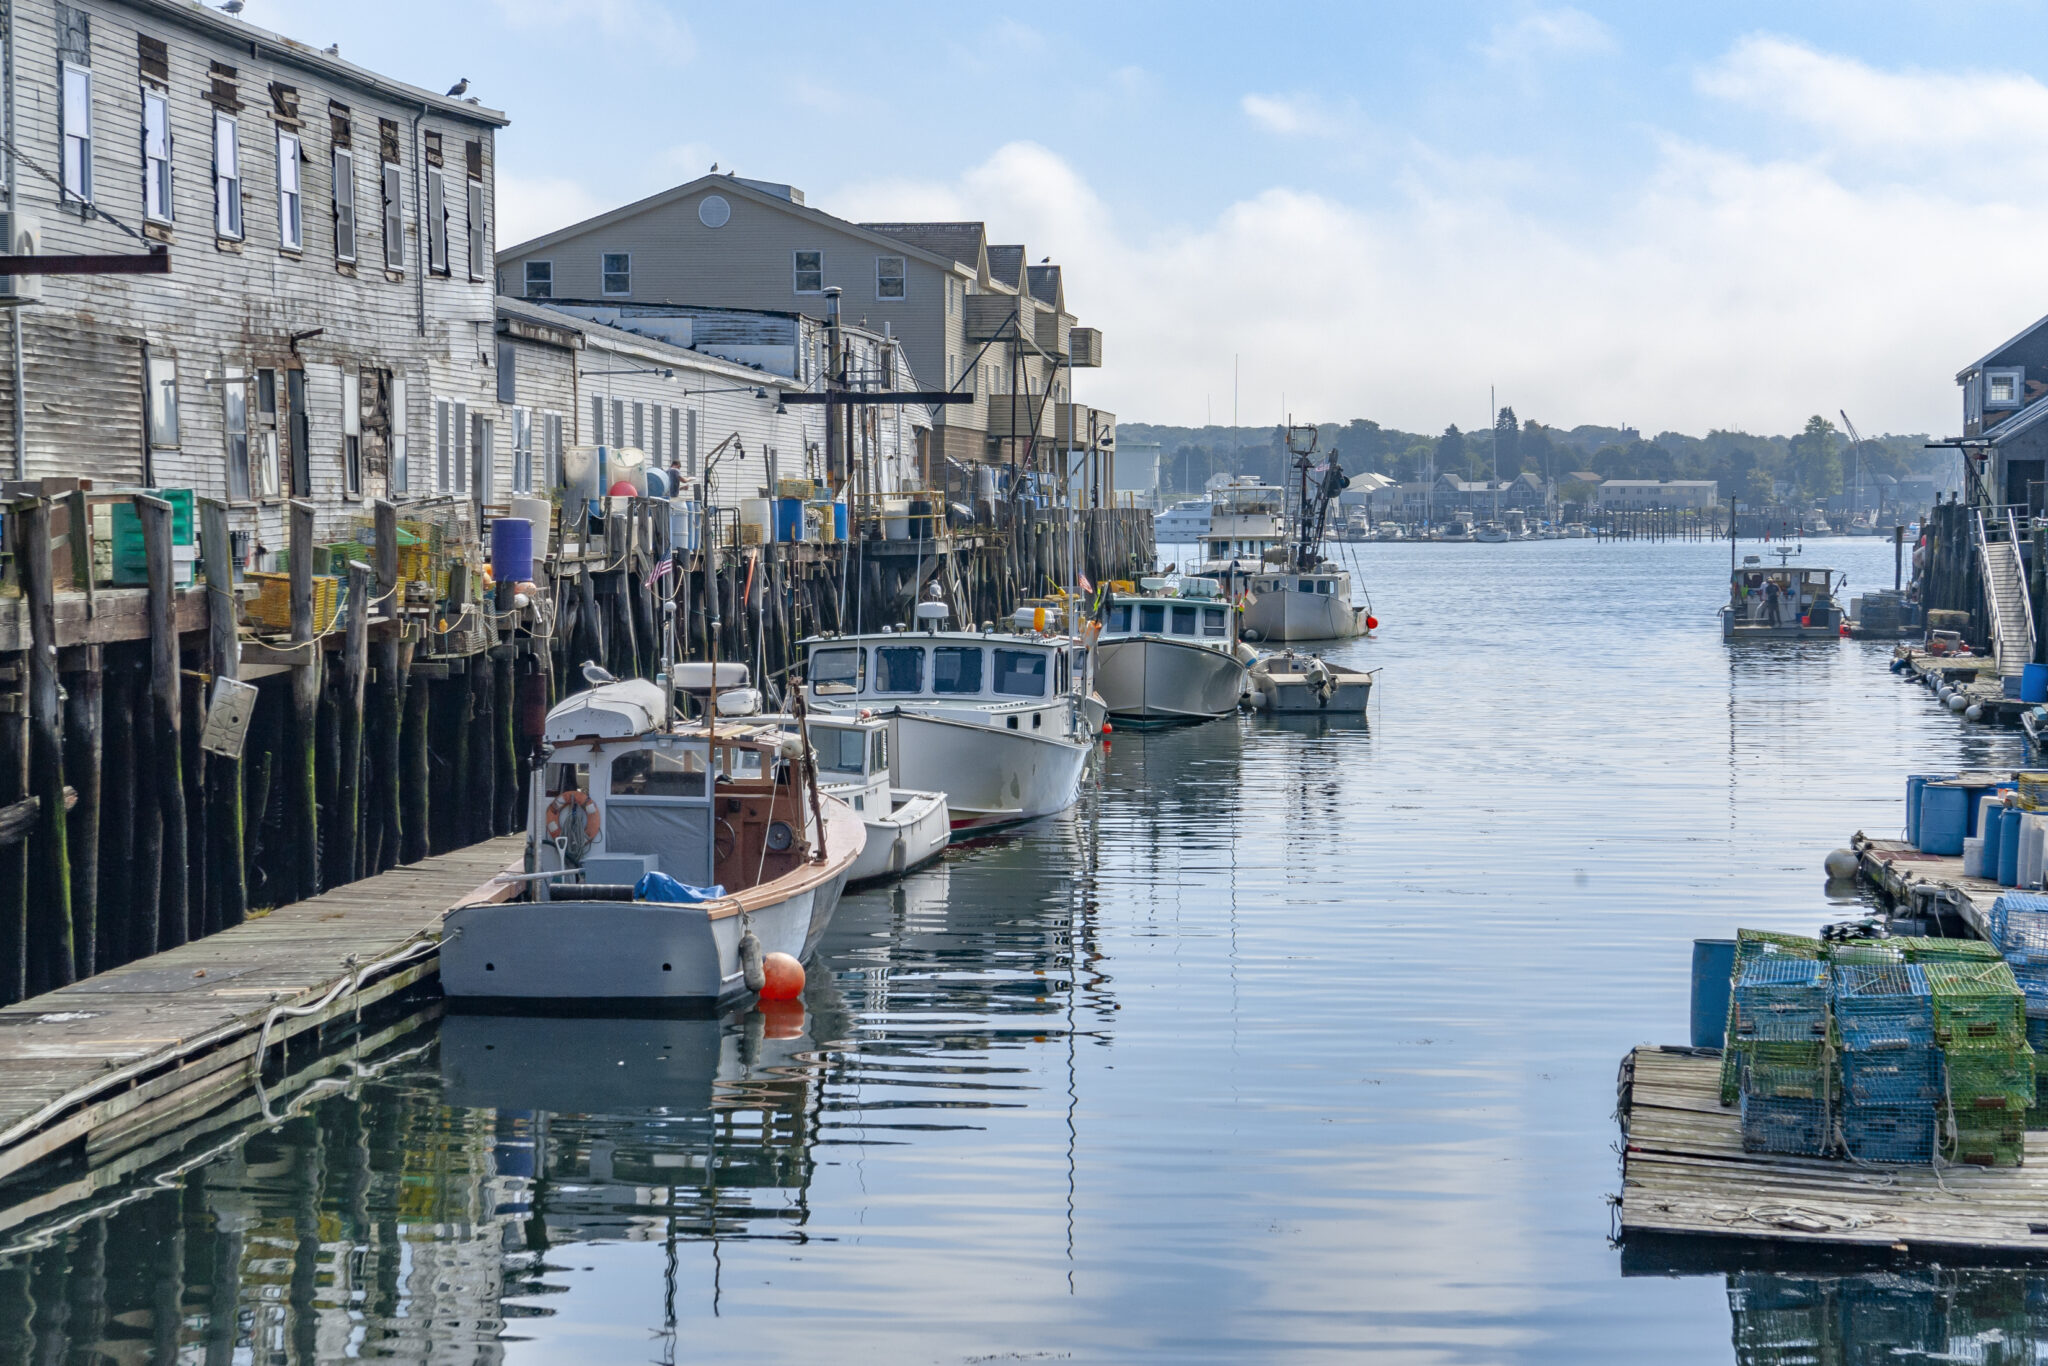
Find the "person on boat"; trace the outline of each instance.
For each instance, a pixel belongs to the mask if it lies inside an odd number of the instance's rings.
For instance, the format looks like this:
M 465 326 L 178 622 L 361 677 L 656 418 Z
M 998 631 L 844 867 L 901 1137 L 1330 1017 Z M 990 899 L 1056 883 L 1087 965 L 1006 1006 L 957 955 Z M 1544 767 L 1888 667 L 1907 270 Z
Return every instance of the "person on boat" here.
M 1776 626 L 1781 625 L 1781 594 L 1779 585 L 1776 579 L 1769 579 L 1766 585 L 1765 614 L 1769 625 Z

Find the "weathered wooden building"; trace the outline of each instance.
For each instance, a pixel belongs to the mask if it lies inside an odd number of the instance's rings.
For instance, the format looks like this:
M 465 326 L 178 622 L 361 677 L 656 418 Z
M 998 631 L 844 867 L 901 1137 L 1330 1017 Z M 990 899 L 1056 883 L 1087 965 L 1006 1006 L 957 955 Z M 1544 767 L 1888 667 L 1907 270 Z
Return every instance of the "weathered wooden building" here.
M 9 236 L 43 254 L 169 254 L 169 274 L 16 276 L 10 335 L 11 376 L 0 380 L 0 465 L 18 477 L 87 476 L 104 485 L 181 486 L 229 502 L 229 522 L 249 551 L 282 547 L 287 499 L 314 501 L 323 532 L 343 529 L 367 498 L 451 491 L 486 499 L 514 483 L 509 415 L 498 410 L 493 339 L 494 136 L 503 114 L 403 84 L 216 10 L 178 0 L 39 0 L 12 5 Z M 456 404 L 467 414 L 467 430 L 450 427 Z

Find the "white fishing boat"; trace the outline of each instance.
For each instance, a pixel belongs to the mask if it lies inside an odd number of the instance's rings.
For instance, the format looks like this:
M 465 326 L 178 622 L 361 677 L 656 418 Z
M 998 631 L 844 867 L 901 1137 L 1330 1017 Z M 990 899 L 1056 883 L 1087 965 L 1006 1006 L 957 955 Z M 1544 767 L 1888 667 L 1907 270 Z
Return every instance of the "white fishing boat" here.
M 439 972 L 445 994 L 461 1002 L 553 1002 L 593 1009 L 715 1001 L 759 988 L 761 958 L 777 951 L 803 959 L 821 938 L 866 841 L 862 820 L 848 805 L 822 792 L 800 737 L 752 720 L 677 721 L 665 687 L 638 680 L 606 683 L 568 698 L 547 714 L 546 762 L 533 784 L 528 817 L 529 891 L 525 900 L 459 908 L 444 923 Z
M 1260 711 L 1279 713 L 1363 713 L 1368 705 L 1373 679 L 1372 673 L 1329 662 L 1318 655 L 1292 650 L 1256 654 L 1240 646 L 1249 659 L 1248 675 L 1253 706 Z
M 889 758 L 889 722 L 880 719 L 819 709 L 802 720 L 792 716 L 775 718 L 785 731 L 800 734 L 807 729 L 823 792 L 848 804 L 860 817 L 866 829 L 866 845 L 848 875 L 849 885 L 903 874 L 942 854 L 950 841 L 950 812 L 944 792 L 901 789 L 892 785 Z
M 1453 517 L 1439 528 L 1437 539 L 1444 541 L 1465 542 L 1472 540 L 1472 532 L 1469 522 L 1460 517 Z
M 1194 572 L 1223 582 L 1227 592 L 1236 593 L 1245 579 L 1261 570 L 1268 552 L 1283 545 L 1286 534 L 1285 518 L 1286 491 L 1278 486 L 1264 485 L 1252 476 L 1239 476 L 1212 491 L 1209 530 L 1199 540 L 1202 556 Z
M 1479 542 L 1492 544 L 1509 542 L 1512 538 L 1508 528 L 1499 521 L 1486 521 L 1478 524 L 1472 537 Z
M 1396 542 L 1408 539 L 1399 525 L 1392 523 L 1383 523 L 1375 530 L 1373 539 L 1382 542 Z
M 1096 686 L 1111 716 L 1128 721 L 1160 723 L 1211 719 L 1234 712 L 1245 692 L 1246 663 L 1236 655 L 1235 614 L 1222 598 L 1216 580 L 1147 578 L 1139 580 L 1136 591 L 1110 594 L 1096 648 Z
M 1268 553 L 1244 600 L 1240 635 L 1246 640 L 1277 642 L 1351 638 L 1367 630 L 1367 609 L 1351 603 L 1351 576 L 1321 554 L 1328 513 L 1346 484 L 1335 449 L 1317 465 L 1318 430 L 1313 424 L 1289 425 L 1285 433 L 1288 449 L 1294 454 L 1299 486 L 1291 508 L 1292 532 L 1287 544 Z
M 1155 518 L 1154 535 L 1155 543 L 1165 545 L 1182 545 L 1198 543 L 1210 530 L 1212 507 L 1210 499 L 1203 498 L 1179 501 Z
M 1564 533 L 1567 538 L 1577 539 L 1589 537 L 1589 529 L 1584 523 L 1567 523 L 1564 528 Z
M 869 715 L 888 722 L 890 779 L 897 788 L 945 793 L 954 832 L 986 830 L 1059 812 L 1074 803 L 1099 731 L 1101 702 L 1085 689 L 1085 652 L 1076 640 L 1061 634 L 1020 628 L 1010 633 L 939 630 L 944 604 L 929 602 L 917 605 L 926 630 L 810 638 L 800 643 L 806 654 L 806 695 L 818 710 Z

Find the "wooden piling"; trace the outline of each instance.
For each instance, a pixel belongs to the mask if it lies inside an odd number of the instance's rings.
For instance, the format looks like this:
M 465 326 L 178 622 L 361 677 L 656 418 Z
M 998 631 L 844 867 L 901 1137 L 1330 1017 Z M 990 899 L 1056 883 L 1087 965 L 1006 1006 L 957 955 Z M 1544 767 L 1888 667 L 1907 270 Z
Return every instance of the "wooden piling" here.
M 102 777 L 104 772 L 103 737 L 104 675 L 103 646 L 86 644 L 61 652 L 60 663 L 65 690 L 64 757 L 66 780 L 78 795 L 66 825 L 70 858 L 75 975 L 79 978 L 92 976 L 98 967 Z
M 373 756 L 366 838 L 373 857 L 366 862 L 366 871 L 381 872 L 396 864 L 401 855 L 403 821 L 400 770 L 402 697 L 399 575 L 395 505 L 380 499 L 374 506 L 378 595 L 382 604 L 383 629 L 372 649 L 376 680 L 372 692 L 370 742 Z
M 63 757 L 63 720 L 57 664 L 50 512 L 48 503 L 36 498 L 15 505 L 22 593 L 31 625 L 31 646 L 28 654 L 29 788 L 40 804 L 29 844 L 28 990 L 33 994 L 67 985 L 76 978 Z
M 407 679 L 403 697 L 403 718 L 400 740 L 401 769 L 400 786 L 403 814 L 399 827 L 398 862 L 412 864 L 428 856 L 430 841 L 430 795 L 431 783 L 428 740 L 431 694 L 427 680 L 415 674 Z
M 340 751 L 333 818 L 334 868 L 341 881 L 352 881 L 363 875 L 360 859 L 361 795 L 364 752 L 364 711 L 368 661 L 368 601 L 370 593 L 369 568 L 356 562 L 348 565 L 348 612 L 344 642 L 339 710 Z
M 149 716 L 151 780 L 157 791 L 158 894 L 151 933 L 135 945 L 137 955 L 186 942 L 189 921 L 186 813 L 180 730 L 180 679 L 172 553 L 172 507 L 167 501 L 139 494 L 135 499 L 145 545 L 150 652 Z
M 248 906 L 245 854 L 244 780 L 242 757 L 210 753 L 204 756 L 209 812 L 206 856 L 214 910 L 211 917 L 221 929 L 243 923 Z M 240 679 L 240 642 L 234 586 L 234 569 L 225 503 L 210 499 L 201 501 L 201 549 L 208 586 L 209 630 L 209 666 L 215 678 Z
M 315 509 L 309 502 L 294 500 L 290 506 L 290 538 L 289 549 L 291 640 L 298 647 L 291 674 L 291 718 L 283 771 L 278 777 L 285 783 L 288 838 L 301 855 L 293 862 L 299 874 L 293 896 L 300 899 L 318 895 L 321 887 L 319 824 L 317 801 L 317 715 L 322 657 L 314 641 L 312 566 Z
M 130 644 L 106 649 L 103 672 L 103 773 L 98 863 L 114 874 L 105 879 L 98 898 L 98 953 L 96 967 L 102 971 L 129 960 L 132 919 L 141 883 L 136 861 L 135 812 L 138 793 L 136 725 L 139 674 Z

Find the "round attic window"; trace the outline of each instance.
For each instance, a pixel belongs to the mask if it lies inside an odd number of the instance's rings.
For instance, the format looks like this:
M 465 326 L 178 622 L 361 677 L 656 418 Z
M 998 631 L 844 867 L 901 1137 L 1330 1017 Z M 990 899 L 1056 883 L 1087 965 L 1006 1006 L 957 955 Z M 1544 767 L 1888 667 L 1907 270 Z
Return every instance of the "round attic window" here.
M 700 201 L 698 215 L 704 226 L 714 229 L 723 227 L 730 220 L 731 210 L 729 202 L 722 196 L 714 194 L 706 197 Z

